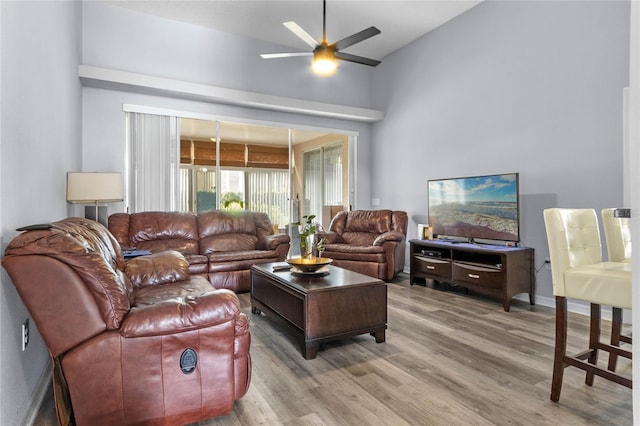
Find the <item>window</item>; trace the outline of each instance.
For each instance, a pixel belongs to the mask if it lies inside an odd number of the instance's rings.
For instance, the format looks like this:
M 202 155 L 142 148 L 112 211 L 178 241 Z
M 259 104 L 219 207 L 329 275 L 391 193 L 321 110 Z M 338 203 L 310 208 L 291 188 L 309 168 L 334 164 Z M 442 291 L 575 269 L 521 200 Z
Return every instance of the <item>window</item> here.
M 197 212 L 219 208 L 238 208 L 264 212 L 281 228 L 300 219 L 303 214 L 315 214 L 321 217 L 324 204 L 348 205 L 348 187 L 349 135 L 319 131 L 210 120 L 183 118 L 165 115 L 165 111 L 147 107 L 125 106 L 127 145 L 126 206 L 129 212 L 175 210 Z
M 275 143 L 244 143 L 220 141 L 217 147 L 215 136 L 207 139 L 183 136 L 180 142 L 181 173 L 180 186 L 181 210 L 197 212 L 214 209 L 245 209 L 267 213 L 272 223 L 282 227 L 291 222 L 289 203 L 289 146 L 279 146 Z M 219 175 L 218 182 L 219 188 L 216 188 L 216 165 L 219 161 Z

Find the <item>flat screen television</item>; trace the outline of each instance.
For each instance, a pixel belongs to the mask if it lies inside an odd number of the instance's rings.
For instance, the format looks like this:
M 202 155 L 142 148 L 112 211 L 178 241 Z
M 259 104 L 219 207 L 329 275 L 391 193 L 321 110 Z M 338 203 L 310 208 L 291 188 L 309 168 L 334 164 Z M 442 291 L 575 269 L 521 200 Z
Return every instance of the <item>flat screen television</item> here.
M 433 229 L 433 233 L 441 237 L 461 237 L 473 242 L 477 239 L 495 240 L 509 242 L 519 242 L 519 173 L 502 174 L 431 180 L 428 181 L 428 212 L 429 224 Z

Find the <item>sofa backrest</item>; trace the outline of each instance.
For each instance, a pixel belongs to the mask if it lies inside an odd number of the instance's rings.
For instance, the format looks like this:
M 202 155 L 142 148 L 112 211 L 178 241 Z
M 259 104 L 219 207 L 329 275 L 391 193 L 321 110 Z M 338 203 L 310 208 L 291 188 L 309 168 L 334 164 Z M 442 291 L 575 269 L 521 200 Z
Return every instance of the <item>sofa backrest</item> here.
M 406 235 L 407 220 L 406 219 L 406 212 L 386 210 L 356 210 L 352 211 L 343 211 L 336 214 L 330 225 L 330 230 L 340 235 L 345 243 L 353 245 L 364 246 L 372 245 L 375 239 L 380 235 L 386 232 L 395 231 L 399 231 Z
M 109 216 L 109 229 L 123 247 L 134 247 L 140 250 L 149 250 L 153 252 L 159 252 L 169 250 L 175 250 L 185 255 L 198 254 L 198 227 L 195 214 L 186 212 L 141 212 L 132 214 L 120 213 Z
M 8 244 L 2 262 L 39 329 L 52 353 L 62 351 L 106 329 L 118 329 L 129 311 L 133 288 L 129 280 L 124 273 L 124 261 L 122 252 L 117 242 L 104 226 L 94 221 L 81 218 L 69 218 L 53 223 L 49 229 L 33 230 L 20 234 Z M 43 305 L 53 307 L 44 314 Z
M 267 235 L 273 234 L 273 229 L 267 214 L 247 211 L 221 211 L 217 210 L 198 213 L 197 219 L 200 242 L 200 254 L 205 254 L 221 251 L 255 250 L 259 248 Z

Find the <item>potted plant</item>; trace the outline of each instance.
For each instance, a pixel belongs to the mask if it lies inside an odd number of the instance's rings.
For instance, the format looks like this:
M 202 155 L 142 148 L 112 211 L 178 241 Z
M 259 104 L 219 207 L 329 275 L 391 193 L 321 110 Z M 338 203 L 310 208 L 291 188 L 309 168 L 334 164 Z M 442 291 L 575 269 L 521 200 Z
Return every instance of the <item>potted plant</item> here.
M 322 231 L 322 227 L 320 223 L 314 221 L 317 215 L 305 215 L 302 222 L 293 223 L 299 227 L 300 241 L 300 251 L 302 259 L 312 257 L 314 253 L 314 249 L 320 250 L 319 244 L 324 251 L 324 238 L 320 238 L 320 240 L 316 243 L 317 234 Z

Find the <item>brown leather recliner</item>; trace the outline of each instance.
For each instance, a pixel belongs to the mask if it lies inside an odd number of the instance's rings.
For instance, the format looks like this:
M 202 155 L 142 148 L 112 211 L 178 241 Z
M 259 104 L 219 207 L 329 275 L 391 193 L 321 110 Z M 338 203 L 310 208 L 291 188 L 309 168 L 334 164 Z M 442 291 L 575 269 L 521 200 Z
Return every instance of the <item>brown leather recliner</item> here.
M 65 425 L 74 421 L 79 425 L 114 424 L 184 424 L 230 413 L 233 404 L 248 391 L 251 373 L 249 322 L 241 311 L 237 296 L 230 290 L 216 289 L 202 276 L 189 277 L 188 262 L 179 252 L 169 251 L 134 259 L 125 263 L 119 244 L 106 228 L 96 222 L 79 218 L 69 218 L 51 224 L 49 229 L 30 230 L 19 235 L 8 245 L 2 262 L 44 340 L 53 362 L 54 392 L 59 423 Z
M 325 249 L 323 256 L 334 260 L 333 264 L 353 271 L 358 272 L 384 280 L 392 280 L 404 267 L 407 225 L 408 219 L 405 211 L 378 210 L 355 210 L 338 212 L 332 220 L 329 231 L 324 234 L 326 241 Z

